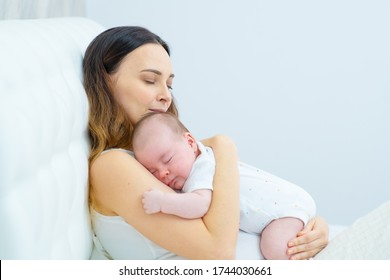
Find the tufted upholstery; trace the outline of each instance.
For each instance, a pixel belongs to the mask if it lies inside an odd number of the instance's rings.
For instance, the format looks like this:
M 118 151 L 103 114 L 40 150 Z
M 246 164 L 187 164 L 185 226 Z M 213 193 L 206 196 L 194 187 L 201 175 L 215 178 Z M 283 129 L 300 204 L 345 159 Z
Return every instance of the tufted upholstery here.
M 0 20 L 0 206 L 0 259 L 89 259 L 92 246 L 87 200 L 88 152 L 89 148 L 86 134 L 88 106 L 82 83 L 82 56 L 88 44 L 103 28 L 93 21 L 82 18 L 55 18 L 31 20 Z

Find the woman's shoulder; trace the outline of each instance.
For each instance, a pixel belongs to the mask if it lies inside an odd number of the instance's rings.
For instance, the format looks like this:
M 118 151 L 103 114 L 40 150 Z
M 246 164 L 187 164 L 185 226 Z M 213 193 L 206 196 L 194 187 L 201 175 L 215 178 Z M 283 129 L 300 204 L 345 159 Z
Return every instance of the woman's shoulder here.
M 135 160 L 130 151 L 119 149 L 111 149 L 99 155 L 92 163 L 90 167 L 90 186 L 93 194 L 95 206 L 102 213 L 111 215 L 114 213 L 120 214 L 120 208 L 126 204 L 130 207 L 133 203 L 129 201 L 132 196 L 123 194 L 130 193 L 137 194 L 137 187 L 130 188 L 133 186 L 132 182 L 138 182 L 138 178 L 143 172 L 144 168 Z
M 94 177 L 101 177 L 98 175 L 102 175 L 105 177 L 110 174 L 118 172 L 122 172 L 125 169 L 134 165 L 139 165 L 137 161 L 135 160 L 133 152 L 128 150 L 122 149 L 109 149 L 104 151 L 99 155 L 96 158 L 90 165 L 90 175 Z
M 91 169 L 95 169 L 101 167 L 105 169 L 109 168 L 111 166 L 115 167 L 117 162 L 130 161 L 128 162 L 135 161 L 134 155 L 132 151 L 123 149 L 116 148 L 114 149 L 109 149 L 105 150 L 97 156 L 95 160 L 91 163 Z
M 128 155 L 132 155 L 130 156 L 134 157 L 134 153 L 132 151 L 120 148 L 109 148 L 111 149 L 107 149 L 103 151 L 100 155 L 109 154 L 114 154 L 123 153 Z

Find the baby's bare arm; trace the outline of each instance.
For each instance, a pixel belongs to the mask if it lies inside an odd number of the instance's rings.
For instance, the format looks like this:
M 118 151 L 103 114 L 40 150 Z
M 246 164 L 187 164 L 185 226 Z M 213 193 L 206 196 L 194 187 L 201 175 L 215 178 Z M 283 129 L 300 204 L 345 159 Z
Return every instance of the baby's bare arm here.
M 151 214 L 161 212 L 167 214 L 172 214 L 180 217 L 189 219 L 200 218 L 204 216 L 207 212 L 211 202 L 211 197 L 212 191 L 207 189 L 203 189 L 194 191 L 190 193 L 164 193 L 157 189 L 153 189 L 144 193 L 143 200 L 142 200 L 144 207 L 146 213 Z

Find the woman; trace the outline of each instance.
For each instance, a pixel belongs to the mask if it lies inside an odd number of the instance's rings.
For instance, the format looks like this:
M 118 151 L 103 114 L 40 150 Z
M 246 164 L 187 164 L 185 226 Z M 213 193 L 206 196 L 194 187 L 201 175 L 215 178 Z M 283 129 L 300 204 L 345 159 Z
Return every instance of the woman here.
M 118 27 L 107 30 L 95 38 L 87 49 L 83 63 L 84 71 L 84 83 L 90 104 L 89 119 L 89 129 L 92 148 L 90 159 L 90 200 L 92 221 L 96 237 L 96 243 L 104 249 L 107 257 L 117 259 L 157 259 L 182 257 L 190 259 L 231 259 L 235 258 L 239 219 L 239 177 L 236 163 L 238 159 L 236 149 L 231 140 L 224 136 L 217 136 L 203 141 L 204 144 L 213 148 L 216 160 L 213 197 L 209 212 L 201 219 L 188 220 L 165 214 L 149 215 L 145 214 L 141 202 L 142 194 L 152 186 L 166 192 L 173 191 L 160 182 L 132 157 L 131 135 L 133 127 L 146 112 L 167 111 L 178 115 L 171 91 L 174 76 L 167 44 L 156 35 L 141 27 Z M 306 259 L 312 257 L 326 246 L 328 238 L 328 227 L 324 220 L 315 217 L 296 238 L 290 241 L 288 254 L 294 259 Z

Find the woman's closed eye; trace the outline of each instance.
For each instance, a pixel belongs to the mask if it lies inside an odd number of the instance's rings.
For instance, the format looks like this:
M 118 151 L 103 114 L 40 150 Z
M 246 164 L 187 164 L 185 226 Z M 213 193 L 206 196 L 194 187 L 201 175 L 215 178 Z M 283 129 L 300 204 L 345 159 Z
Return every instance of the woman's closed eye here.
M 153 85 L 157 83 L 156 82 L 155 80 L 144 80 L 145 83 L 149 85 Z M 173 89 L 172 85 L 166 85 L 169 91 L 172 91 Z

